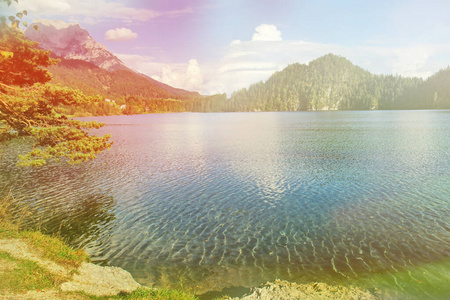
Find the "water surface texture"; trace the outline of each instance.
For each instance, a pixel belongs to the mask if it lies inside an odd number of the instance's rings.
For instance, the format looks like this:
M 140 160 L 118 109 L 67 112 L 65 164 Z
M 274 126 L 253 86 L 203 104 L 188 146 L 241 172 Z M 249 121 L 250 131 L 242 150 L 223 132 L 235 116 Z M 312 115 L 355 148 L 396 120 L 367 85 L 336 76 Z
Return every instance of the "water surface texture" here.
M 3 151 L 0 180 L 3 194 L 11 190 L 16 199 L 32 206 L 34 220 L 51 232 L 59 231 L 75 245 L 84 247 L 97 263 L 118 266 L 130 271 L 140 283 L 174 287 L 181 283 L 201 293 L 236 286 L 253 286 L 278 278 L 304 283 L 318 281 L 334 284 L 355 284 L 384 290 L 393 297 L 445 297 L 449 294 L 450 209 L 450 111 L 370 111 L 366 112 L 340 112 L 177 114 L 122 116 L 94 118 L 108 124 L 97 133 L 112 133 L 114 146 L 95 161 L 73 167 L 55 163 L 40 169 L 21 169 L 10 165 L 23 142 L 13 142 Z

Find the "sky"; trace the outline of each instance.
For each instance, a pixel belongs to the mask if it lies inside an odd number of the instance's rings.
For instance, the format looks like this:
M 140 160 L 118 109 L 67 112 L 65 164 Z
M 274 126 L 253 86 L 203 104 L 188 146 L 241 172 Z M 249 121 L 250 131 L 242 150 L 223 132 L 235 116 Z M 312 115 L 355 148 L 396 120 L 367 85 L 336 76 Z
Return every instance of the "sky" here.
M 41 18 L 80 23 L 96 41 L 103 44 L 129 67 L 172 86 L 200 92 L 205 95 L 225 92 L 230 96 L 232 92 L 268 78 L 274 73 L 293 63 L 306 63 L 328 53 L 344 56 L 356 65 L 376 74 L 390 74 L 425 78 L 450 65 L 450 0 L 344 0 L 340 1 L 326 0 L 92 0 L 20 0 L 8 8 L 2 2 L 0 9 L 8 13 L 27 9 L 29 18 Z

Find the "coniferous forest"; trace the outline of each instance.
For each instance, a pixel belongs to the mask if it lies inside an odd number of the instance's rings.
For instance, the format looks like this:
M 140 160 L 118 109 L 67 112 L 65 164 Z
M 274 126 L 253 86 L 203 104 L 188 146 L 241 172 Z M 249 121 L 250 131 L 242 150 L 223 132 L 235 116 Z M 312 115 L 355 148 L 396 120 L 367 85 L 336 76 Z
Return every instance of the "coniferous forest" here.
M 283 70 L 272 75 L 267 81 L 254 84 L 247 89 L 243 89 L 233 93 L 228 106 L 229 110 L 244 111 L 295 111 L 318 110 L 362 110 L 377 109 L 381 110 L 402 109 L 441 109 L 450 108 L 450 69 L 441 70 L 426 80 L 419 78 L 412 78 L 390 75 L 375 75 L 353 64 L 347 59 L 332 54 L 328 54 L 313 61 L 308 64 L 291 64 Z

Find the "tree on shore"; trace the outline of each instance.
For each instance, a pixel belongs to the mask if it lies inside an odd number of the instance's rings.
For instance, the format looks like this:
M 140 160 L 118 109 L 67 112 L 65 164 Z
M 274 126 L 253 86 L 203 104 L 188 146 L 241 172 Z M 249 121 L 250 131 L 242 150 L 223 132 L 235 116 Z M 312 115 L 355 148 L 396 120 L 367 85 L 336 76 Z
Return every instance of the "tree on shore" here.
M 32 148 L 29 152 L 19 156 L 19 166 L 41 166 L 53 159 L 57 160 L 64 159 L 70 164 L 79 163 L 96 158 L 97 154 L 111 147 L 110 135 L 98 136 L 89 135 L 88 130 L 101 128 L 105 124 L 94 122 L 85 122 L 71 119 L 58 111 L 58 106 L 65 105 L 82 105 L 94 100 L 93 99 L 76 90 L 48 84 L 51 79 L 51 75 L 45 68 L 59 61 L 49 57 L 49 52 L 37 48 L 37 43 L 27 40 L 23 34 L 18 28 L 19 25 L 15 19 L 10 18 L 11 24 L 7 24 L 7 20 L 4 16 L 0 21 L 0 140 L 6 140 L 17 137 L 30 137 L 33 141 Z

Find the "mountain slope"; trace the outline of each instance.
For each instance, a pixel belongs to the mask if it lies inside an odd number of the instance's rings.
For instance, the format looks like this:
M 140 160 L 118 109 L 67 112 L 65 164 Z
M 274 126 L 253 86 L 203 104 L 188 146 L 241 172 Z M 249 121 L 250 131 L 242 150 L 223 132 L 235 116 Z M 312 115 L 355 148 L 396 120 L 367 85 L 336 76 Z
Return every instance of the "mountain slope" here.
M 58 65 L 48 68 L 53 75 L 52 82 L 61 84 L 61 85 L 79 89 L 89 95 L 99 94 L 107 98 L 117 99 L 123 97 L 135 97 L 149 99 L 173 98 L 176 99 L 189 99 L 201 96 L 197 93 L 174 88 L 156 81 L 144 75 L 139 74 L 129 69 L 121 69 L 110 72 L 98 67 L 91 63 L 80 60 L 62 59 Z
M 62 59 L 59 64 L 51 67 L 50 71 L 53 75 L 53 82 L 72 88 L 78 89 L 90 95 L 99 94 L 107 98 L 134 97 L 148 99 L 161 99 L 165 98 L 188 99 L 201 96 L 197 93 L 175 88 L 157 81 L 147 76 L 134 71 L 126 66 L 104 46 L 93 39 L 87 31 L 78 24 L 70 24 L 60 21 L 39 19 L 31 24 L 39 26 L 39 30 L 35 31 L 32 25 L 25 30 L 25 35 L 30 39 L 38 42 L 41 48 L 52 51 L 52 56 Z

